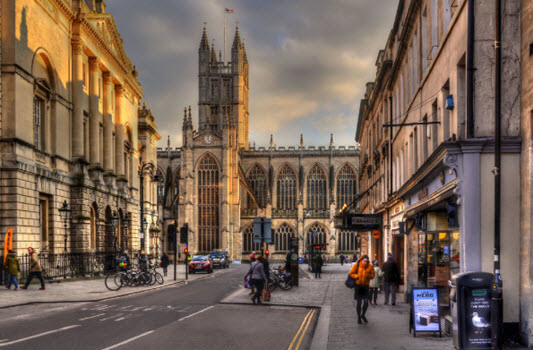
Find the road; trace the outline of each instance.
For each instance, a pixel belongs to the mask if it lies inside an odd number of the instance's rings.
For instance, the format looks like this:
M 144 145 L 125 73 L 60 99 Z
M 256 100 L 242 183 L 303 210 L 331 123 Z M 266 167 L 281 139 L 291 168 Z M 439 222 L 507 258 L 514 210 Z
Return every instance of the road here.
M 170 346 L 191 349 L 249 349 L 251 345 L 255 349 L 308 349 L 319 311 L 303 308 L 245 305 L 225 305 L 217 303 L 238 287 L 248 266 L 233 265 L 230 269 L 218 271 L 210 278 L 172 286 L 150 292 L 94 303 L 70 304 L 38 304 L 0 310 L 0 349 L 77 349 L 161 349 Z

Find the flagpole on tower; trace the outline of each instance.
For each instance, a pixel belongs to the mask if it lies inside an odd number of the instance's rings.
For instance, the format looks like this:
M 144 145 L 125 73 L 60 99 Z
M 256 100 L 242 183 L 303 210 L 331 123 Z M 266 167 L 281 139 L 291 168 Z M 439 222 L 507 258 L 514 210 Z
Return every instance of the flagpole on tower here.
M 225 8 L 224 15 L 224 59 L 223 64 L 226 64 L 226 10 Z

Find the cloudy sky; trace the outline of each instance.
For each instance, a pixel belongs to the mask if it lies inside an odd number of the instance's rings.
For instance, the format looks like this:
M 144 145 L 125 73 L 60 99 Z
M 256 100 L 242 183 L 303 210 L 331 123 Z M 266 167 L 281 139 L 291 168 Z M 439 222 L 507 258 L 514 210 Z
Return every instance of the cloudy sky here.
M 113 14 L 120 33 L 124 41 L 125 51 L 140 72 L 139 79 L 143 87 L 145 100 L 154 113 L 162 139 L 159 146 L 166 147 L 167 136 L 171 135 L 172 147 L 181 146 L 181 125 L 184 106 L 192 105 L 195 127 L 197 125 L 198 79 L 198 51 L 203 25 L 205 21 L 210 42 L 214 39 L 216 51 L 223 50 L 224 8 L 234 9 L 234 14 L 227 14 L 226 56 L 229 57 L 237 20 L 241 37 L 245 43 L 250 69 L 250 141 L 258 146 L 268 145 L 270 133 L 278 146 L 299 145 L 299 134 L 303 132 L 305 145 L 329 145 L 330 132 L 335 134 L 335 145 L 354 145 L 355 126 L 360 100 L 364 93 L 365 83 L 375 78 L 375 62 L 379 49 L 383 48 L 393 23 L 398 0 L 154 0 L 107 0 L 107 11 Z

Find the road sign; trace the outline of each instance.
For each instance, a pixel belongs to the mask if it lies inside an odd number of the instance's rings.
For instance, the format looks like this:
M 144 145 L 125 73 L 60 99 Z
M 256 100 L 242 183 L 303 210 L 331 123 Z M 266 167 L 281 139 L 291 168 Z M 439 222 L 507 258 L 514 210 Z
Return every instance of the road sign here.
M 254 218 L 253 225 L 253 243 L 262 243 L 262 239 L 263 227 L 262 218 Z
M 379 239 L 381 235 L 380 231 L 378 230 L 374 230 L 372 233 L 372 237 L 375 239 Z

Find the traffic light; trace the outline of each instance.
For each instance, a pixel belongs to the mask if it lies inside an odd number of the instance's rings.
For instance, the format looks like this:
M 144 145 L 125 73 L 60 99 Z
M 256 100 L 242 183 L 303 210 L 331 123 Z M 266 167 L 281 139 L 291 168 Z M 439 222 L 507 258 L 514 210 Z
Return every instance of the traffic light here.
M 188 243 L 188 223 L 184 223 L 184 226 L 180 228 L 180 242 L 181 244 L 185 244 Z
M 189 253 L 188 248 L 185 248 L 184 251 L 185 254 L 188 254 Z

